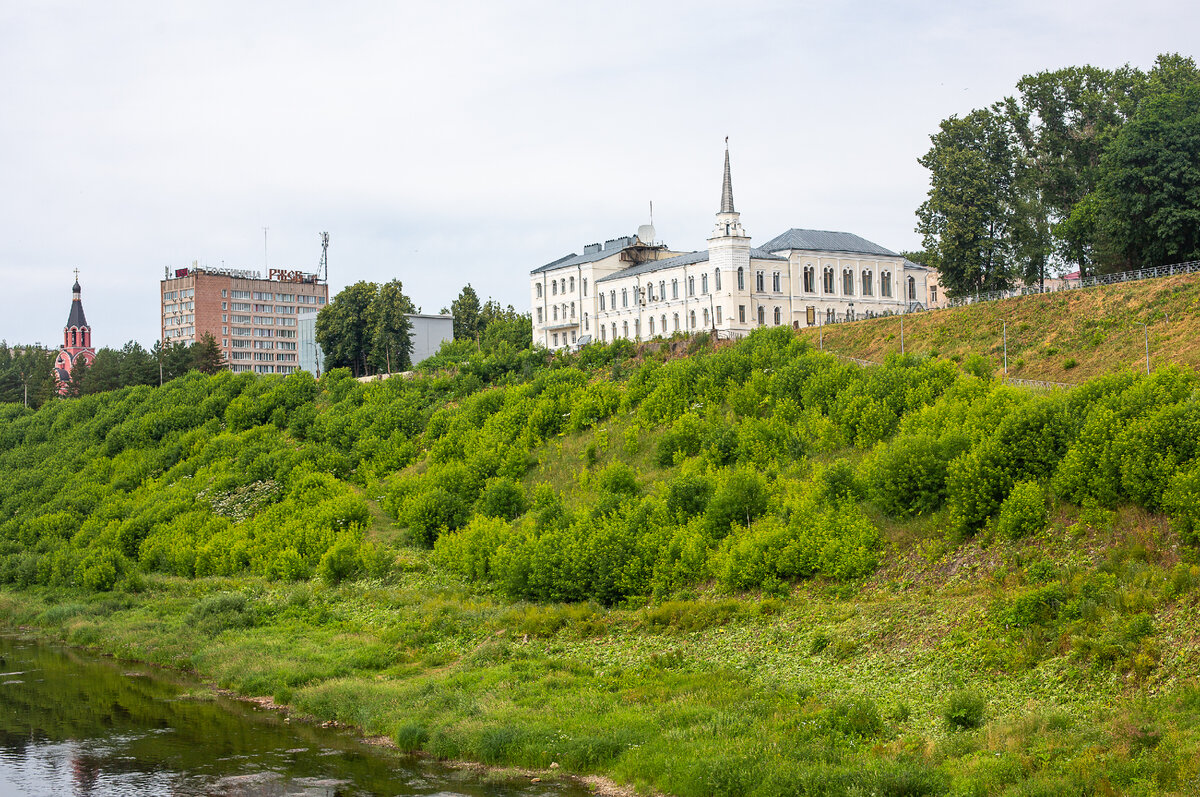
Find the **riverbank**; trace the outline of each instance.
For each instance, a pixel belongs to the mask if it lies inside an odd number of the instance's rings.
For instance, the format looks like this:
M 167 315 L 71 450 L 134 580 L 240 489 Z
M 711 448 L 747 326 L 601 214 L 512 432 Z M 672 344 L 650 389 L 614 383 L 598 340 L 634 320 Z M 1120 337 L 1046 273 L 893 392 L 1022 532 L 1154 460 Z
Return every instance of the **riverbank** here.
M 861 788 L 880 794 L 1031 794 L 1043 789 L 1151 794 L 1194 794 L 1200 781 L 1200 649 L 1196 566 L 1180 560 L 1180 548 L 1163 522 L 1130 513 L 1097 530 L 1072 517 L 1060 517 L 1036 539 L 930 547 L 891 559 L 871 580 L 850 585 L 805 584 L 787 593 L 736 598 L 705 594 L 651 606 L 535 605 L 510 602 L 426 568 L 419 556 L 390 581 L 280 583 L 257 579 L 146 577 L 137 592 L 90 593 L 42 588 L 0 592 L 0 623 L 125 658 L 191 670 L 221 689 L 270 700 L 317 721 L 352 725 L 368 737 L 387 737 L 398 750 L 546 777 L 604 777 L 620 788 L 676 794 L 839 794 Z M 1073 602 L 1081 618 L 1095 610 L 1071 596 L 1069 584 L 1085 582 L 1091 604 L 1119 601 L 1134 609 L 1090 636 L 1067 618 L 1051 619 L 1044 607 Z

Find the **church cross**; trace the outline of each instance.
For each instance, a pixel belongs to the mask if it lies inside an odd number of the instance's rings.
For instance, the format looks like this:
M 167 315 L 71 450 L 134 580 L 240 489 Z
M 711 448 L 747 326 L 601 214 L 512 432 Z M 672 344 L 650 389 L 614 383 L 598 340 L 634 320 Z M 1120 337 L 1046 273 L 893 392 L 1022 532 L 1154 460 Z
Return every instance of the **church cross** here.
M 79 268 L 75 268 L 74 271 L 76 281 L 78 281 Z

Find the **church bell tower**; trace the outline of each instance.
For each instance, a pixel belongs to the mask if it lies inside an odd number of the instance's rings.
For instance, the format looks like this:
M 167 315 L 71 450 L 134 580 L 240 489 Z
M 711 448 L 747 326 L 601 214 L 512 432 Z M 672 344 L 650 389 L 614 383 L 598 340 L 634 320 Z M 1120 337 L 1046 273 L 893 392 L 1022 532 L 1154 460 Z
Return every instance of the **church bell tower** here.
M 92 331 L 86 320 L 81 301 L 81 289 L 78 279 L 78 269 L 75 271 L 76 280 L 72 289 L 72 303 L 64 333 L 63 343 L 55 362 L 55 368 L 59 394 L 65 394 L 68 390 L 72 371 L 78 363 L 89 367 L 94 360 L 96 352 L 92 344 Z

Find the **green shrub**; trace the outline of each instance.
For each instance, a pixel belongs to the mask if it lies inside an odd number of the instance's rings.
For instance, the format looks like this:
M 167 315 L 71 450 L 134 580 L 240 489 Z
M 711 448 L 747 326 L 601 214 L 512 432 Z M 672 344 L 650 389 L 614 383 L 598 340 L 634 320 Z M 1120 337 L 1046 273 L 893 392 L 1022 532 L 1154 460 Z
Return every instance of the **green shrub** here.
M 343 537 L 325 552 L 321 558 L 317 568 L 317 573 L 329 584 L 336 585 L 357 575 L 361 571 L 363 564 L 359 552 L 359 542 L 355 539 L 348 537 Z
M 1064 370 L 1068 370 L 1072 369 L 1076 367 L 1078 363 L 1074 358 L 1068 358 L 1063 362 L 1062 366 Z
M 511 520 L 524 513 L 527 504 L 524 492 L 520 486 L 511 480 L 500 478 L 496 478 L 488 481 L 487 485 L 480 497 L 477 507 L 478 514 Z
M 1048 516 L 1044 491 L 1035 481 L 1017 483 L 1002 504 L 995 525 L 997 534 L 1007 539 L 1016 539 L 1037 534 L 1045 528 Z
M 977 691 L 969 689 L 960 689 L 952 692 L 948 695 L 943 711 L 943 717 L 949 727 L 953 729 L 972 729 L 980 727 L 984 722 L 986 707 L 986 702 L 983 696 Z
M 839 701 L 828 710 L 830 724 L 835 730 L 843 734 L 863 739 L 869 739 L 878 735 L 883 727 L 883 722 L 877 707 L 873 701 L 865 697 L 856 697 Z
M 740 469 L 730 472 L 717 488 L 706 510 L 705 516 L 708 527 L 714 536 L 723 537 L 727 535 L 734 524 L 750 524 L 766 511 L 768 500 L 765 482 L 759 474 L 753 471 Z
M 414 497 L 409 503 L 406 518 L 407 524 L 416 541 L 427 546 L 432 546 L 442 530 L 453 530 L 458 528 L 466 521 L 467 509 L 463 501 L 440 486 L 434 486 Z

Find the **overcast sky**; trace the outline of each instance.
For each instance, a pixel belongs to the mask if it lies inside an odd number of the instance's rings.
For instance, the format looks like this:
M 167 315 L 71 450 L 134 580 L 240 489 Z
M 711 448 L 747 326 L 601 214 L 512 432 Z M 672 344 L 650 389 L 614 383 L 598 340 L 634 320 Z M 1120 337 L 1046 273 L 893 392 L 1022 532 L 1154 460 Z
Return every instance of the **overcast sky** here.
M 917 163 L 940 119 L 1000 100 L 1024 74 L 1074 65 L 1150 67 L 1159 52 L 1195 55 L 1200 4 L 1180 1 L 998 2 L 498 2 L 74 2 L 3 0 L 0 14 L 0 339 L 58 344 L 69 309 L 73 269 L 79 268 L 86 312 L 98 347 L 157 340 L 159 283 L 165 266 L 317 269 L 320 231 L 328 230 L 331 293 L 355 281 L 398 279 L 426 313 L 448 306 L 464 284 L 527 312 L 529 269 L 646 224 L 651 200 L 658 237 L 674 249 L 702 249 L 719 203 L 724 137 L 729 135 L 736 206 L 756 244 L 794 227 L 851 231 L 894 250 L 919 248 L 914 212 L 928 189 L 926 173 Z

